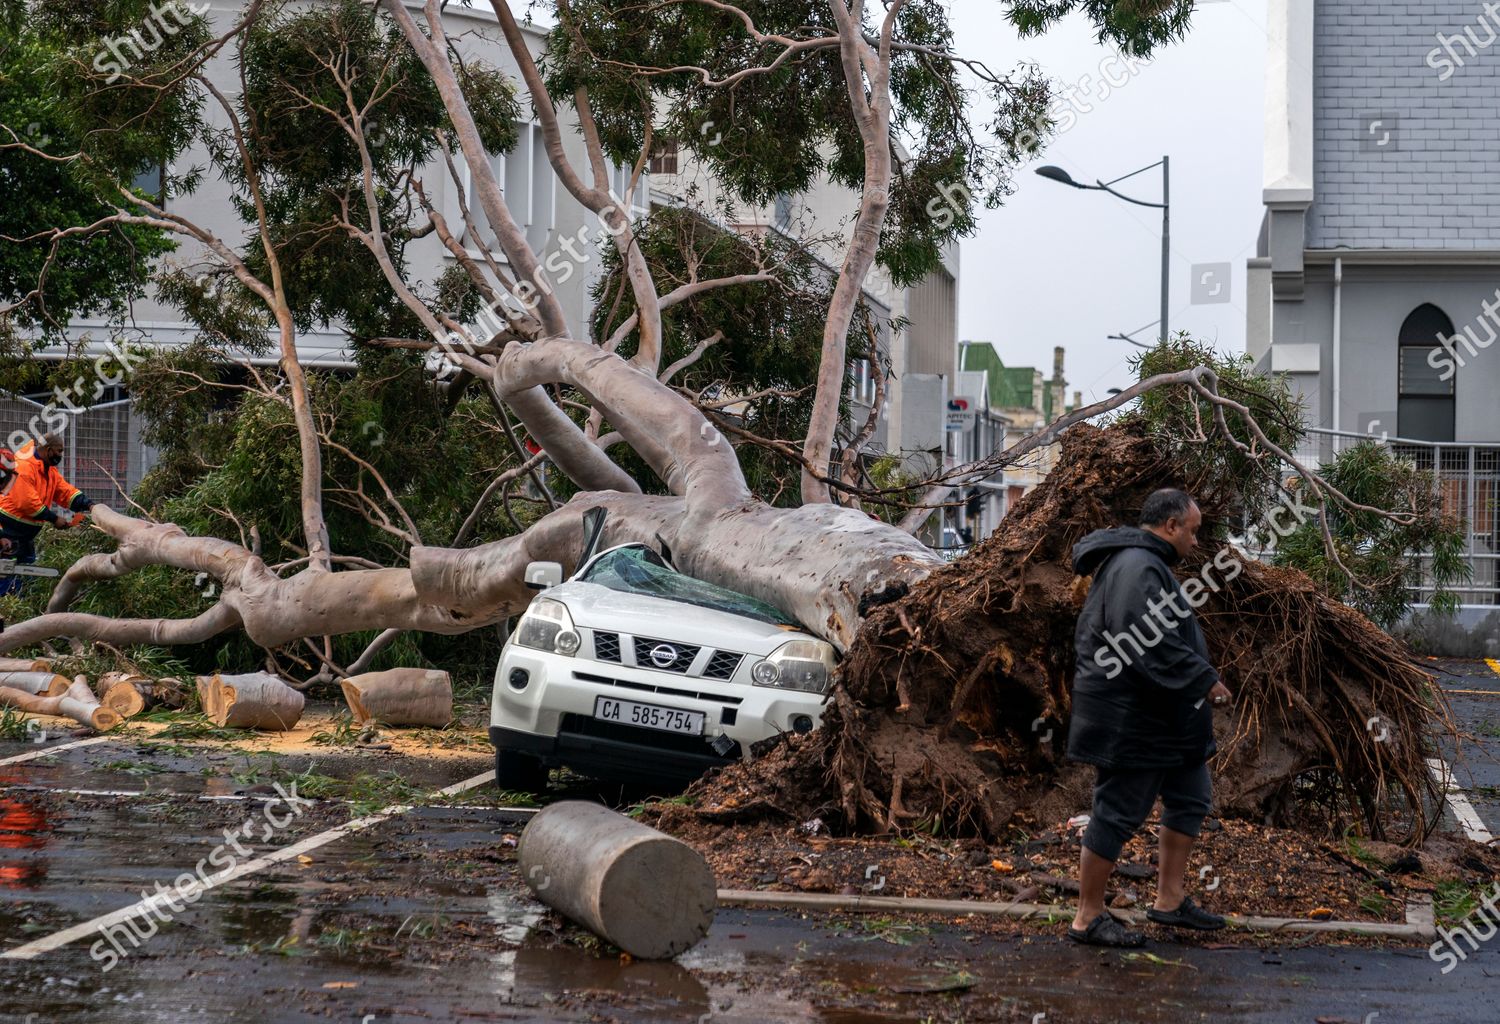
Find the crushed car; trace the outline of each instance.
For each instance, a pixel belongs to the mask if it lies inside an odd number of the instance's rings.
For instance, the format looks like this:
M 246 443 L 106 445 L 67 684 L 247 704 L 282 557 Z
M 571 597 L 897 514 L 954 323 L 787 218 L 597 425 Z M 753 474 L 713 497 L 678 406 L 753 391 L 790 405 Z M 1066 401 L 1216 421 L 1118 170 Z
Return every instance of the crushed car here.
M 784 732 L 807 733 L 818 727 L 835 666 L 836 650 L 767 603 L 678 572 L 663 555 L 642 543 L 626 543 L 589 555 L 590 543 L 576 573 L 564 582 L 558 563 L 536 562 L 527 567 L 527 584 L 541 591 L 520 618 L 503 649 L 494 681 L 490 737 L 496 749 L 497 785 L 510 791 L 537 792 L 545 787 L 550 767 L 565 766 L 580 774 L 623 782 L 684 784 L 713 767 L 751 757 L 751 747 Z M 597 541 L 602 521 L 591 532 Z

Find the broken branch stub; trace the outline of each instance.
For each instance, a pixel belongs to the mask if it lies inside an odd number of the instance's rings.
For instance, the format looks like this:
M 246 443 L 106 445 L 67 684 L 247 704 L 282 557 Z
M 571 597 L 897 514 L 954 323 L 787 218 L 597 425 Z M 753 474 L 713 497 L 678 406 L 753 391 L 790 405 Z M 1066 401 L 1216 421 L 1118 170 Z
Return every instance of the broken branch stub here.
M 564 801 L 545 808 L 534 817 L 522 834 L 517 851 L 519 869 L 538 899 L 638 959 L 663 959 L 673 957 L 692 947 L 709 931 L 717 904 L 717 883 L 703 856 L 687 844 L 598 804 L 581 801 Z
M 444 727 L 452 720 L 452 691 L 451 678 L 447 672 L 412 668 L 398 668 L 385 671 L 351 676 L 341 681 L 341 688 L 356 723 L 362 725 L 374 722 L 394 726 L 402 725 Z
M 295 727 L 303 711 L 305 700 L 304 695 L 276 676 L 264 672 L 232 675 L 197 676 L 200 700 L 205 716 L 219 727 L 255 729 L 269 731 L 285 731 Z
M 0 686 L 20 691 L 27 694 L 52 697 L 60 695 L 67 691 L 71 684 L 67 678 L 49 671 L 21 670 L 23 671 L 0 671 Z

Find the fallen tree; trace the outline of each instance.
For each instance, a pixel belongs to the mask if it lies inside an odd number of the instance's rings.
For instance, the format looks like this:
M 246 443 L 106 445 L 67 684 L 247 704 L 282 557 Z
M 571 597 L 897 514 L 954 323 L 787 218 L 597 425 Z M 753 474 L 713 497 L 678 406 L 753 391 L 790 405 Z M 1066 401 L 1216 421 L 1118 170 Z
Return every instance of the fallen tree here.
M 0 633 L 0 653 L 61 637 L 112 644 L 193 645 L 236 630 L 277 659 L 317 659 L 300 688 L 361 676 L 403 631 L 455 635 L 502 623 L 530 603 L 523 570 L 533 560 L 577 564 L 585 510 L 606 508 L 605 542 L 666 546 L 680 570 L 772 602 L 847 654 L 827 729 L 715 784 L 739 780 L 751 796 L 721 810 L 838 811 L 846 828 L 929 827 L 992 833 L 1040 805 L 1058 777 L 1076 585 L 1065 567 L 1068 547 L 1085 529 L 1128 518 L 1150 482 L 1194 482 L 1189 467 L 1124 432 L 1094 433 L 1079 425 L 1134 402 L 1180 401 L 1192 414 L 1173 426 L 1177 438 L 1268 487 L 1289 467 L 1319 506 L 1318 528 L 1335 562 L 1330 509 L 1385 513 L 1351 501 L 1288 454 L 1286 416 L 1273 423 L 1201 360 L 1172 367 L 968 466 L 881 486 L 862 451 L 880 409 L 862 427 L 844 424 L 854 336 L 882 377 L 886 370 L 866 281 L 912 285 L 940 266 L 943 247 L 974 226 L 975 198 L 997 203 L 1047 130 L 1048 86 L 1032 68 L 1001 75 L 956 53 L 940 5 L 893 2 L 880 12 L 840 1 L 749 7 L 669 1 L 646 10 L 599 2 L 560 5 L 545 68 L 507 2 L 490 4 L 535 116 L 535 148 L 570 198 L 597 219 L 608 256 L 596 316 L 572 323 L 557 294 L 563 274 L 537 252 L 497 176 L 495 156 L 516 145 L 514 84 L 448 36 L 441 3 L 346 2 L 302 10 L 252 6 L 217 38 L 200 29 L 168 60 L 146 60 L 108 79 L 83 65 L 55 83 L 61 102 L 93 128 L 58 152 L 12 131 L 0 152 L 69 168 L 97 188 L 102 212 L 89 223 L 41 226 L 23 242 L 51 251 L 114 230 L 160 233 L 192 246 L 203 271 L 162 280 L 214 344 L 162 369 L 192 399 L 159 412 L 170 433 L 219 422 L 231 394 L 247 422 L 225 451 L 239 478 L 187 449 L 181 488 L 204 529 L 188 532 L 155 505 L 135 516 L 97 505 L 91 520 L 114 544 L 69 565 L 42 613 Z M 1247 690 L 1224 755 L 1247 769 L 1226 797 L 1240 810 L 1273 815 L 1319 771 L 1368 818 L 1400 793 L 1417 828 L 1423 815 L 1419 743 L 1433 714 L 1415 677 L 1328 655 L 1329 644 L 1390 653 L 1394 648 L 1298 581 L 1247 568 L 1212 628 Z M 407 352 L 428 398 L 451 418 L 476 389 L 511 454 L 441 544 L 393 475 L 416 459 L 384 461 L 378 446 L 404 426 L 394 417 L 366 444 L 325 406 L 297 351 L 298 330 L 322 319 L 346 326 L 362 360 Z M 692 153 L 738 202 L 759 203 L 822 179 L 850 188 L 852 223 L 822 268 L 695 216 L 669 259 L 634 216 L 630 200 L 662 137 Z M 952 567 L 912 535 L 954 492 L 1063 439 L 1064 468 L 1022 504 L 998 538 Z M 153 167 L 209 128 L 195 114 L 201 103 L 222 121 L 210 152 L 251 232 L 242 247 L 130 186 L 140 161 L 99 141 L 154 139 Z M 1140 55 L 1183 34 L 1192 2 L 1012 2 L 1007 9 L 1021 31 L 1038 32 L 1076 7 L 1103 38 Z M 692 376 L 729 347 L 751 362 L 788 339 L 739 336 L 738 290 L 772 310 L 768 331 L 817 294 L 825 305 L 816 352 L 789 380 L 782 363 L 760 368 L 770 385 L 747 393 L 735 374 Z M 215 722 L 285 727 L 302 707 L 298 690 L 266 674 L 205 681 L 202 704 Z M 169 569 L 200 582 L 209 607 L 193 614 L 112 615 L 79 603 L 132 575 Z M 437 282 L 412 279 L 404 252 L 417 237 L 437 242 L 457 268 Z M 1377 705 L 1400 732 L 1402 743 L 1378 751 L 1338 730 Z M 1230 610 L 1270 611 L 1278 601 L 1298 618 L 1287 633 L 1226 633 Z M 968 123 L 960 66 L 974 73 L 995 107 L 994 138 L 981 141 Z M 356 553 L 336 549 L 330 505 L 382 540 Z M 210 379 L 206 365 L 244 351 L 275 352 L 276 370 L 243 361 L 239 381 Z M 505 507 L 515 532 L 470 543 L 491 499 Z M 281 488 L 248 524 L 229 505 L 254 485 Z M 753 456 L 782 464 L 772 487 L 751 488 L 742 465 Z M 243 95 L 227 96 L 208 68 L 232 52 Z M 436 204 L 421 177 L 436 170 L 450 181 L 457 209 Z M 379 631 L 352 659 L 333 656 L 335 637 Z M 1207 511 L 1228 513 L 1238 498 L 1214 484 L 1200 494 Z M 523 483 L 535 513 L 523 523 L 508 504 Z M 569 154 L 571 108 L 585 159 Z M 48 7 L 38 25 L 75 32 Z M 766 424 L 797 424 L 791 437 L 763 433 Z M 44 283 L 0 314 L 40 300 Z M 1279 666 L 1260 639 L 1285 642 Z M 797 416 L 761 414 L 779 403 Z

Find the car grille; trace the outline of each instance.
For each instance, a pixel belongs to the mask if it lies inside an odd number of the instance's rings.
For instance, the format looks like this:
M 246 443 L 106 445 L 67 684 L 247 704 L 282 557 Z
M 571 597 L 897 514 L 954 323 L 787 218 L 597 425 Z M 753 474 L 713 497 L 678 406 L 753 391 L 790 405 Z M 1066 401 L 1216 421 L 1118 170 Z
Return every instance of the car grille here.
M 669 672 L 686 673 L 701 650 L 698 646 L 671 643 L 667 641 L 637 636 L 634 640 L 635 659 L 638 667 L 655 669 Z M 652 652 L 664 646 L 674 652 L 674 656 L 668 664 L 660 664 L 652 658 Z
M 705 667 L 702 674 L 704 677 L 723 680 L 731 679 L 744 656 L 735 652 L 719 650 L 714 652 Z
M 574 671 L 574 678 L 581 681 L 612 686 L 635 691 L 705 700 L 732 706 L 739 706 L 744 698 L 708 692 L 616 679 L 595 674 Z
M 593 631 L 594 646 L 594 655 L 596 660 L 617 663 L 621 662 L 621 647 L 619 634 L 615 632 L 605 632 L 597 630 Z
M 643 669 L 688 675 L 703 647 L 647 637 L 632 637 L 618 632 L 593 629 L 593 657 L 594 661 L 624 665 L 623 650 L 629 644 L 633 648 L 636 666 Z M 746 656 L 739 652 L 712 649 L 700 675 L 704 678 L 722 681 L 731 680 Z M 651 651 L 663 645 L 671 647 L 677 654 L 669 664 L 661 667 L 651 660 Z

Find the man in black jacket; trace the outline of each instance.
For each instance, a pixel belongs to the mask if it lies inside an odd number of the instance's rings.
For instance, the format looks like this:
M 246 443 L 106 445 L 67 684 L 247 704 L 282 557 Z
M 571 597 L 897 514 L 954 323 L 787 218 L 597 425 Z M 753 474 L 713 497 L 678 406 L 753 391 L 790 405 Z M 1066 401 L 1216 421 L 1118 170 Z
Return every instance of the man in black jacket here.
M 1073 571 L 1093 578 L 1075 633 L 1076 669 L 1067 756 L 1098 767 L 1092 813 L 1082 841 L 1079 908 L 1068 937 L 1088 945 L 1143 946 L 1146 936 L 1128 929 L 1104 909 L 1106 885 L 1124 845 L 1146 819 L 1159 795 L 1163 803 L 1157 899 L 1147 918 L 1171 926 L 1213 930 L 1224 926 L 1223 918 L 1203 911 L 1184 892 L 1184 875 L 1191 847 L 1212 804 L 1208 759 L 1214 752 L 1212 709 L 1232 699 L 1212 665 L 1191 603 L 1169 568 L 1195 548 L 1202 513 L 1186 492 L 1167 488 L 1153 493 L 1142 507 L 1138 526 L 1094 531 L 1073 547 Z

